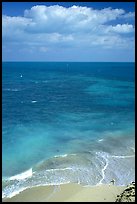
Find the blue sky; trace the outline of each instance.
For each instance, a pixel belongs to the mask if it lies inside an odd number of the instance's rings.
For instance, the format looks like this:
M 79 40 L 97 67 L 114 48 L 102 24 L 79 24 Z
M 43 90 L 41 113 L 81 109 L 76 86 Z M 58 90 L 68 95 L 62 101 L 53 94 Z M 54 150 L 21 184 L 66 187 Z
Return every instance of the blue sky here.
M 125 61 L 130 62 L 134 61 L 135 33 L 134 23 L 135 19 L 135 2 L 2 2 L 2 60 L 5 61 L 109 61 L 120 62 Z

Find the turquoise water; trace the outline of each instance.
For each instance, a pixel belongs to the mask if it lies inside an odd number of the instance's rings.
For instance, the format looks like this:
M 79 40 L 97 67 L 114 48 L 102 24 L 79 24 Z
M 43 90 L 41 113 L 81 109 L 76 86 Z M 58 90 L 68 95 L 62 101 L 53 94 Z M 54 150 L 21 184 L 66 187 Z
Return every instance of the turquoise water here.
M 135 108 L 135 88 L 134 75 L 135 63 L 71 63 L 61 62 L 63 63 L 41 62 L 3 62 L 2 67 L 2 163 L 3 185 L 3 196 L 11 196 L 22 189 L 38 185 L 45 185 L 72 182 L 81 183 L 84 185 L 93 185 L 110 182 L 111 178 L 115 178 L 117 185 L 124 185 L 134 180 L 134 144 L 135 126 L 134 122 Z

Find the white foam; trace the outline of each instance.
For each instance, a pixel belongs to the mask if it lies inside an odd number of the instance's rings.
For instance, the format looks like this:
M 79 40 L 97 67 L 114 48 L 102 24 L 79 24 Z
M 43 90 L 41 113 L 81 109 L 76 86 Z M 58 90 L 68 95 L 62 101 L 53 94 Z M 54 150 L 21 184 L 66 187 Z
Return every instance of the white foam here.
M 123 159 L 128 158 L 135 157 L 135 155 L 123 156 L 113 155 L 110 157 L 117 158 L 125 158 Z
M 49 172 L 52 171 L 61 171 L 68 170 L 72 170 L 72 168 L 70 167 L 65 167 L 67 168 L 62 168 L 50 169 L 45 170 Z
M 71 182 L 69 181 L 65 181 L 67 182 L 58 182 L 60 183 L 56 182 L 47 184 L 41 184 L 35 185 L 35 187 L 46 186 L 60 186 L 62 184 L 67 184 Z
M 2 192 L 2 198 L 11 198 L 18 194 L 28 188 L 26 187 L 22 188 L 21 188 L 17 191 L 11 192 L 7 197 L 4 192 L 3 194 Z
M 60 157 L 67 157 L 68 155 L 69 154 L 66 154 L 62 155 L 56 155 L 54 156 L 55 158 Z
M 36 103 L 38 101 L 33 100 L 35 101 L 31 101 L 32 103 Z
M 100 155 L 105 159 L 106 164 L 105 162 L 105 165 L 101 171 L 102 173 L 102 178 L 97 185 L 103 184 L 102 183 L 103 179 L 104 181 L 105 175 L 105 171 L 108 165 L 108 158 L 107 160 L 108 155 L 103 155 L 105 154 L 101 155 L 103 154 Z M 99 153 L 101 152 L 97 153 L 97 154 L 101 154 Z
M 99 139 L 98 142 L 101 142 L 105 139 Z
M 100 157 L 104 158 L 106 163 L 105 164 L 105 165 L 101 171 L 102 172 L 102 176 L 101 180 L 95 185 L 101 185 L 103 180 L 105 179 L 105 171 L 109 163 L 108 157 L 109 159 L 110 157 L 113 158 L 123 159 L 128 158 L 135 157 L 135 155 L 130 155 L 126 156 L 120 155 L 111 155 L 105 154 L 101 152 L 96 152 L 96 154 L 102 156 Z
M 56 158 L 58 157 L 62 157 L 73 156 L 71 155 L 75 156 L 77 154 L 66 154 L 62 155 L 57 155 L 53 156 Z
M 23 180 L 23 179 L 31 177 L 33 173 L 32 170 L 32 168 L 24 172 L 11 177 L 10 178 L 9 180 Z

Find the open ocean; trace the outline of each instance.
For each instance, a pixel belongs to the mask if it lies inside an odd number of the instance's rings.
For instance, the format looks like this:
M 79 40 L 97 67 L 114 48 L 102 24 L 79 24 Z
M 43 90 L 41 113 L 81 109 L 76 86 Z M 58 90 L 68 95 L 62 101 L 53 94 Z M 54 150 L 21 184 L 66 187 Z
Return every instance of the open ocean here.
M 134 161 L 135 143 L 135 82 L 134 78 L 135 72 L 135 63 L 113 63 L 49 62 L 3 62 L 2 65 L 2 177 L 3 198 L 10 197 L 23 190 L 34 186 L 56 184 L 73 182 L 74 183 L 80 183 L 83 185 L 95 185 L 103 183 L 108 183 L 115 178 L 115 185 L 126 185 L 135 180 L 135 165 Z

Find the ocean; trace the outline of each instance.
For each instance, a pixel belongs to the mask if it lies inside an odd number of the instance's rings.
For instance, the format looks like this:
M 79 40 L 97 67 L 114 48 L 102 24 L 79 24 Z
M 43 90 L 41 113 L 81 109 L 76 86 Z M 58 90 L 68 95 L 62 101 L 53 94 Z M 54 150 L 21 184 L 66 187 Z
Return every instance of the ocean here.
M 135 179 L 135 86 L 135 63 L 115 63 L 71 62 L 3 62 L 2 65 L 2 197 L 11 197 L 24 189 L 37 186 L 66 183 L 80 183 L 83 185 L 95 185 L 108 183 L 115 178 L 115 185 L 126 185 Z

